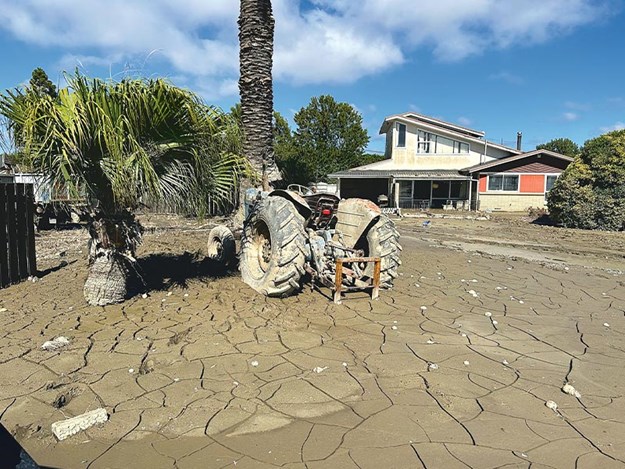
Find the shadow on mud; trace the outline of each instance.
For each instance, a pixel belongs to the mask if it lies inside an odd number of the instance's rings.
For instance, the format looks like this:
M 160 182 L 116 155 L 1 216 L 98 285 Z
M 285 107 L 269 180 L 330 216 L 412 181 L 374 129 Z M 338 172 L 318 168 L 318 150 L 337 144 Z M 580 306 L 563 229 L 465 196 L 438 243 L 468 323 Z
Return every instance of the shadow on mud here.
M 70 265 L 74 264 L 77 260 L 72 260 L 70 261 L 61 261 L 57 266 L 53 267 L 43 270 L 37 272 L 37 277 L 41 278 L 45 276 L 58 271 Z
M 551 218 L 549 215 L 545 214 L 542 215 L 531 221 L 531 224 L 537 225 L 550 226 L 558 226 Z
M 157 290 L 166 290 L 174 286 L 187 288 L 189 280 L 212 278 L 221 278 L 236 275 L 238 267 L 236 264 L 225 267 L 220 263 L 216 262 L 197 253 L 186 252 L 182 254 L 170 254 L 164 253 L 152 254 L 138 259 L 138 265 L 139 273 L 143 280 L 144 289 L 148 291 Z

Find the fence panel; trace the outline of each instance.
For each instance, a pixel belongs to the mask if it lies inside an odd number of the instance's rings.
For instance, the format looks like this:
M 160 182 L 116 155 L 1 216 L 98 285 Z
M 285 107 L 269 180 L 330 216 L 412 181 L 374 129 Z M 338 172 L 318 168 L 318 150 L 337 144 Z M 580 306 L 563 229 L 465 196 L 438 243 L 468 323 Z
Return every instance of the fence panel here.
M 33 188 L 31 184 L 0 183 L 0 288 L 36 274 L 36 265 L 33 217 Z

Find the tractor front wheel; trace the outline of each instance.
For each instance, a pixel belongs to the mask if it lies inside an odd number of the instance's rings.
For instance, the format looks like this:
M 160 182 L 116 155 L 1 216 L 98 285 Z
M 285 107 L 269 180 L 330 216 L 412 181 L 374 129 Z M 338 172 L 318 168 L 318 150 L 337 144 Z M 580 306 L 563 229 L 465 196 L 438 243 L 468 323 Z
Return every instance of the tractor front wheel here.
M 295 206 L 289 201 L 280 197 L 268 197 L 258 202 L 244 224 L 240 260 L 240 267 L 242 280 L 256 291 L 267 296 L 282 297 L 287 296 L 300 289 L 300 279 L 304 274 L 306 234 L 304 230 L 305 220 L 297 211 Z
M 392 220 L 382 213 L 375 223 L 373 223 L 358 243 L 357 247 L 363 249 L 366 256 L 381 258 L 380 286 L 387 288 L 391 287 L 395 278 L 398 276 L 397 270 L 401 264 L 400 255 L 402 248 L 399 242 L 400 236 Z M 365 276 L 373 277 L 373 264 L 366 265 Z

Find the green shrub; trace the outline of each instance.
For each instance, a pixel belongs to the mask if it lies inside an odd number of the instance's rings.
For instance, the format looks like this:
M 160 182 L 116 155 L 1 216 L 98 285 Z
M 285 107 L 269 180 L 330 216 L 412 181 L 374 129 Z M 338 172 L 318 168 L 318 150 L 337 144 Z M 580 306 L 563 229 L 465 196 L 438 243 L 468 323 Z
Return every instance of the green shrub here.
M 564 172 L 548 195 L 549 210 L 552 218 L 566 227 L 607 230 L 625 230 L 625 129 L 602 135 L 585 143 L 580 155 Z

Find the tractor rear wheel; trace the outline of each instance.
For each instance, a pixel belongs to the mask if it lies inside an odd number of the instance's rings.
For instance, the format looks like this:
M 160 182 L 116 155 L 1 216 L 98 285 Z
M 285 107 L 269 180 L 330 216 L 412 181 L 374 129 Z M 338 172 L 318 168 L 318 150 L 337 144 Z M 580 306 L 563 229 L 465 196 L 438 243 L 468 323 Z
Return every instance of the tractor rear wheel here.
M 393 222 L 386 215 L 382 214 L 363 236 L 357 246 L 365 251 L 366 256 L 381 258 L 380 286 L 387 288 L 391 287 L 395 278 L 398 276 L 397 270 L 401 264 L 400 255 L 402 248 L 399 242 L 400 235 Z M 365 276 L 372 277 L 374 267 L 372 263 L 366 265 Z
M 287 296 L 300 289 L 300 280 L 304 273 L 306 237 L 304 227 L 305 221 L 290 201 L 280 197 L 269 197 L 259 201 L 244 224 L 240 260 L 240 268 L 243 281 L 258 292 L 267 296 L 275 296 L 282 297 Z
M 224 225 L 218 225 L 210 231 L 207 244 L 207 253 L 208 257 L 226 267 L 234 261 L 236 256 L 236 249 L 235 240 L 232 231 Z

